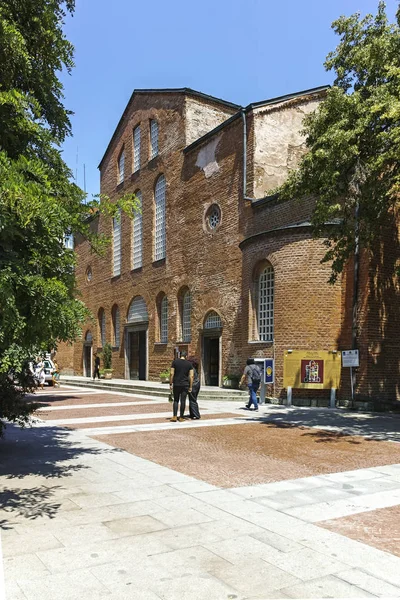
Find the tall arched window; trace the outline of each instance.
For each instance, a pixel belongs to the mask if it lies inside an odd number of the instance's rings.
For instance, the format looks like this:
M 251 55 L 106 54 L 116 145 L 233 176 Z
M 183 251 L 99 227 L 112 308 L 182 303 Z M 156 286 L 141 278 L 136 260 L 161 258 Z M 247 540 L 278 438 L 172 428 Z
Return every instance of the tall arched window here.
M 116 215 L 113 219 L 113 276 L 118 276 L 121 272 L 121 213 L 121 209 L 119 209 Z
M 164 295 L 161 300 L 159 310 L 159 316 L 160 322 L 159 326 L 160 336 L 160 343 L 168 343 L 168 300 L 166 295 Z
M 114 306 L 112 312 L 113 334 L 113 346 L 117 348 L 119 348 L 120 344 L 120 312 L 118 306 Z
M 137 172 L 140 168 L 140 163 L 141 141 L 141 133 L 139 125 L 134 128 L 133 134 L 133 173 Z
M 150 120 L 150 159 L 151 159 L 157 156 L 159 152 L 158 139 L 158 132 L 159 134 L 158 124 L 156 120 Z
M 155 226 L 154 249 L 154 260 L 157 261 L 165 258 L 166 252 L 166 207 L 165 197 L 166 181 L 164 175 L 161 175 L 157 180 L 155 187 Z
M 123 149 L 118 160 L 118 184 L 122 183 L 124 180 L 124 172 L 125 158 L 125 154 Z
M 98 315 L 99 337 L 99 341 L 101 346 L 104 347 L 104 346 L 106 342 L 106 321 L 105 312 L 103 308 L 100 308 L 99 311 Z
M 129 307 L 127 319 L 127 322 L 133 324 L 137 323 L 148 322 L 149 319 L 146 304 L 143 298 L 139 296 L 133 299 Z
M 132 243 L 132 268 L 135 269 L 142 267 L 143 245 L 142 215 L 142 195 L 139 190 L 136 195 L 138 202 L 138 209 L 134 216 L 133 220 Z
M 184 294 L 182 298 L 182 314 L 181 318 L 182 328 L 182 341 L 187 342 L 191 342 L 191 294 L 188 289 Z
M 274 272 L 273 267 L 269 265 L 264 268 L 259 274 L 258 278 L 257 303 L 257 319 L 258 337 L 260 341 L 273 341 L 274 337 Z

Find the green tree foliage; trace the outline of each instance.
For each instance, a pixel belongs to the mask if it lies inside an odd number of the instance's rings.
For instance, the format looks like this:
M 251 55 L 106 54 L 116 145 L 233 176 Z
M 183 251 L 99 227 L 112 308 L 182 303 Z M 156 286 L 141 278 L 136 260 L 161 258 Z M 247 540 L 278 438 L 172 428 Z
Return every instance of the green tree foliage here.
M 326 236 L 328 249 L 324 261 L 332 261 L 332 283 L 336 279 L 354 250 L 357 232 L 361 246 L 369 248 L 379 236 L 383 225 L 391 217 L 399 202 L 400 176 L 400 7 L 397 13 L 395 23 L 388 23 L 384 2 L 380 2 L 376 16 L 368 15 L 362 19 L 358 13 L 348 17 L 341 17 L 331 25 L 341 40 L 335 51 L 328 55 L 325 66 L 328 71 L 333 70 L 337 78 L 317 110 L 305 119 L 304 130 L 308 152 L 304 157 L 298 170 L 293 172 L 280 191 L 281 198 L 313 196 L 317 199 L 312 220 L 315 234 Z
M 52 348 L 58 340 L 71 341 L 81 334 L 81 326 L 90 314 L 77 296 L 74 273 L 75 253 L 64 246 L 65 233 L 79 234 L 89 239 L 95 251 L 102 251 L 107 240 L 90 232 L 90 217 L 98 211 L 114 216 L 119 205 L 131 214 L 136 206 L 136 199 L 129 195 L 114 205 L 104 197 L 87 202 L 81 189 L 73 183 L 70 171 L 61 157 L 60 145 L 71 130 L 68 110 L 63 107 L 63 87 L 57 75 L 65 68 L 69 73 L 73 66 L 73 48 L 64 35 L 62 28 L 67 13 L 74 11 L 74 0 L 0 0 L 0 417 L 24 421 L 27 417 L 26 405 L 21 405 L 22 393 L 11 385 L 7 374 L 11 367 L 21 372 L 24 360 L 38 348 Z M 28 381 L 21 376 L 19 381 Z

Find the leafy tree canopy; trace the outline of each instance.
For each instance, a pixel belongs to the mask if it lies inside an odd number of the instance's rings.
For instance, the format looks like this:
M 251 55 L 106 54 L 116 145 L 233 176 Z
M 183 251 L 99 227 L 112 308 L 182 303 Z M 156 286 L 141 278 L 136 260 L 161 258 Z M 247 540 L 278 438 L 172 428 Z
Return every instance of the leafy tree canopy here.
M 357 233 L 362 246 L 369 247 L 380 234 L 381 229 L 399 202 L 400 178 L 400 7 L 397 12 L 395 23 L 388 23 L 384 2 L 380 2 L 376 16 L 368 15 L 362 19 L 358 13 L 348 17 L 341 17 L 331 25 L 341 39 L 335 51 L 329 54 L 325 63 L 325 69 L 334 71 L 336 79 L 316 112 L 308 116 L 303 123 L 308 152 L 304 157 L 298 170 L 293 172 L 280 190 L 281 198 L 312 196 L 317 198 L 312 220 L 315 234 L 326 235 L 328 248 L 324 261 L 332 261 L 332 283 L 336 279 L 354 250 Z M 336 222 L 334 228 L 326 224 Z
M 107 240 L 90 232 L 89 217 L 98 210 L 114 217 L 119 206 L 131 214 L 136 207 L 134 196 L 126 196 L 114 205 L 106 198 L 87 201 L 81 189 L 73 183 L 70 170 L 61 158 L 60 145 L 71 130 L 68 112 L 63 105 L 63 87 L 57 75 L 64 69 L 70 71 L 73 66 L 73 47 L 65 37 L 62 29 L 66 15 L 74 11 L 74 0 L 0 0 L 0 393 L 12 389 L 4 375 L 11 367 L 19 369 L 23 358 L 33 352 L 33 348 L 51 348 L 57 340 L 70 341 L 79 336 L 81 326 L 90 314 L 77 296 L 74 273 L 75 253 L 64 246 L 65 233 L 80 234 L 89 239 L 95 251 L 102 251 Z M 14 402 L 11 412 L 0 399 L 0 415 L 14 418 L 18 411 Z

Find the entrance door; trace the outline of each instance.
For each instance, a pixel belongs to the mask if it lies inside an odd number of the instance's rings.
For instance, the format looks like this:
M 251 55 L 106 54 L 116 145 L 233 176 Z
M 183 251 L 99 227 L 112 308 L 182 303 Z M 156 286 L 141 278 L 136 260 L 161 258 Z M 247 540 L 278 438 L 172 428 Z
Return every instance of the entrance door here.
M 91 377 L 91 362 L 92 346 L 90 345 L 85 345 L 84 348 L 84 376 L 89 377 Z
M 204 370 L 205 384 L 209 386 L 219 386 L 219 337 L 214 338 L 212 337 L 203 337 L 204 351 Z
M 130 379 L 146 380 L 146 330 L 141 331 L 133 331 L 129 332 L 129 375 Z

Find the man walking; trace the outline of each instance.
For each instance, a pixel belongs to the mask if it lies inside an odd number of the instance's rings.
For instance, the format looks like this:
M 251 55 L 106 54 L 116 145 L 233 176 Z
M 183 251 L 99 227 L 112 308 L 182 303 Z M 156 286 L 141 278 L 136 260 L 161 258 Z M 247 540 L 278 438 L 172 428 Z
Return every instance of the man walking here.
M 186 359 L 187 355 L 186 351 L 182 351 L 180 357 L 172 362 L 170 377 L 170 387 L 173 391 L 174 402 L 173 403 L 173 416 L 171 421 L 175 422 L 179 420 L 180 422 L 184 421 L 184 416 L 187 394 L 192 392 L 193 380 L 193 365 Z M 180 401 L 180 417 L 178 418 L 178 405 Z
M 94 355 L 95 358 L 94 363 L 94 367 L 93 380 L 95 380 L 97 374 L 99 381 L 100 379 L 100 374 L 99 370 L 100 366 L 100 358 L 96 352 Z
M 261 381 L 261 372 L 259 366 L 255 364 L 254 358 L 248 358 L 246 366 L 244 372 L 240 381 L 240 387 L 246 381 L 249 391 L 249 401 L 245 408 L 251 409 L 251 405 L 254 404 L 254 410 L 258 412 L 258 406 L 256 393 L 259 388 Z

